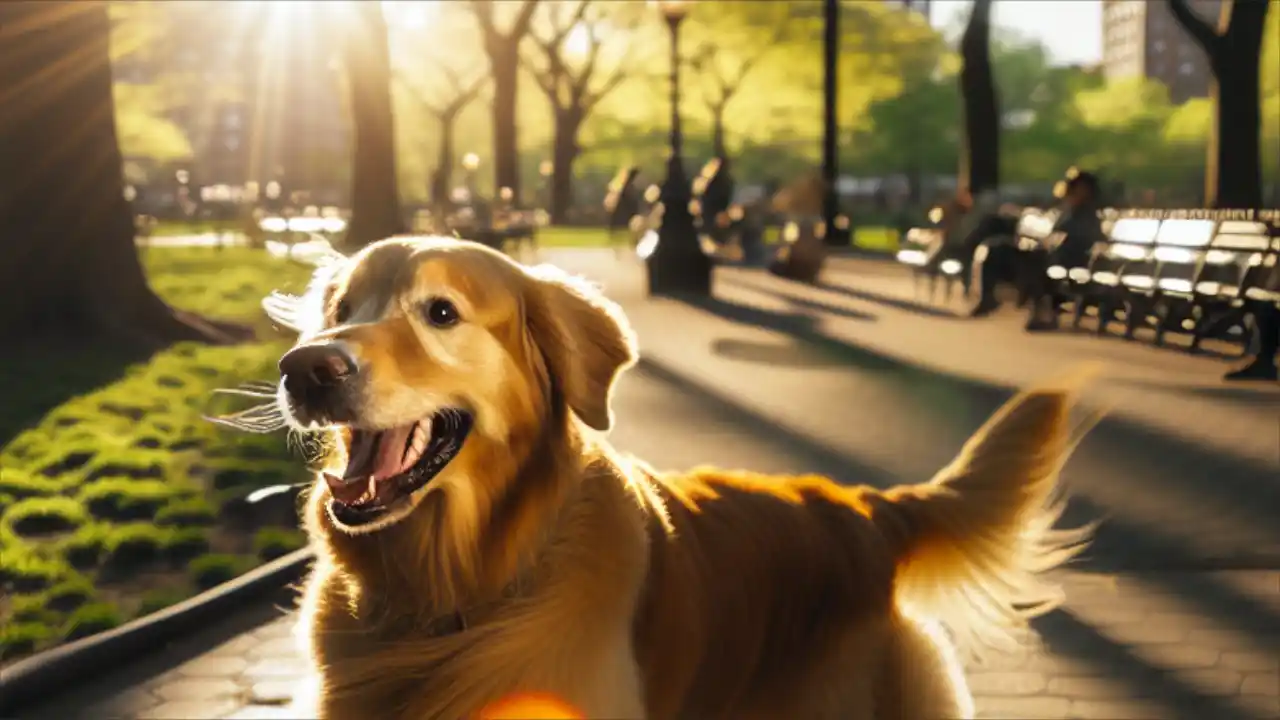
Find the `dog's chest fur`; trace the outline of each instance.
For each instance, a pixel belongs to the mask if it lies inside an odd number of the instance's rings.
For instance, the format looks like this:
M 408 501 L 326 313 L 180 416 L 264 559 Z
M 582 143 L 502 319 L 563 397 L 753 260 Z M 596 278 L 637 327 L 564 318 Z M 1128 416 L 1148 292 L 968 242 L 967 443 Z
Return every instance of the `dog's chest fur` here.
M 322 718 L 395 718 L 414 719 L 467 717 L 492 701 L 520 692 L 548 692 L 573 704 L 589 717 L 638 717 L 644 715 L 640 675 L 633 645 L 633 621 L 647 569 L 648 551 L 644 511 L 620 477 L 613 473 L 585 481 L 559 519 L 538 564 L 537 580 L 519 596 L 488 604 L 464 615 L 466 627 L 455 633 L 447 616 L 416 622 L 412 617 L 378 618 L 351 601 L 353 585 L 335 566 L 321 561 L 307 585 L 298 630 L 320 681 L 319 713 Z

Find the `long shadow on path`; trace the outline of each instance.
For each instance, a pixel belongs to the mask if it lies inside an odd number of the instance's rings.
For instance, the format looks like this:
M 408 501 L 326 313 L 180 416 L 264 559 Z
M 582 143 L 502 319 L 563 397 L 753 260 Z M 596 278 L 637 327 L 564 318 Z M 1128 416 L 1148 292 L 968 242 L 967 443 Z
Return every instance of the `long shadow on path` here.
M 1184 438 L 1174 438 L 1117 413 L 1104 418 L 1086 442 L 1091 457 L 1104 462 L 1109 475 L 1126 478 L 1135 488 L 1155 494 L 1175 492 L 1188 497 L 1207 512 L 1223 512 L 1262 531 L 1271 541 L 1268 547 L 1252 548 L 1250 557 L 1235 559 L 1248 567 L 1267 566 L 1280 567 L 1280 533 L 1274 508 L 1280 507 L 1280 461 L 1270 464 L 1221 453 Z M 893 383 L 904 401 L 923 404 L 942 415 L 941 419 L 957 427 L 974 430 L 1017 390 L 945 373 L 874 351 L 820 332 L 813 316 L 782 313 L 711 297 L 687 296 L 678 298 L 693 307 L 723 319 L 777 332 L 820 350 L 846 363 L 853 370 L 876 373 L 880 381 Z M 1127 558 L 1129 566 L 1146 564 L 1166 568 L 1191 561 L 1187 558 L 1139 557 L 1126 550 L 1129 539 L 1113 538 L 1107 526 L 1101 527 L 1096 545 L 1098 553 Z M 949 398 L 944 405 L 935 398 Z
M 1053 652 L 1086 664 L 1099 675 L 1126 685 L 1135 697 L 1149 698 L 1165 706 L 1170 717 L 1187 720 L 1209 718 L 1229 720 L 1247 720 L 1250 716 L 1224 698 L 1212 695 L 1183 683 L 1169 670 L 1153 666 L 1124 646 L 1108 638 L 1069 612 L 1059 611 L 1040 619 L 1035 624 Z M 840 453 L 830 451 L 802 435 L 764 418 L 660 360 L 642 357 L 637 366 L 637 371 L 697 400 L 710 414 L 723 416 L 725 424 L 736 427 L 753 443 L 769 443 L 807 462 L 805 470 L 823 472 L 834 478 L 873 478 L 867 483 L 884 487 L 895 481 L 883 471 L 868 467 Z M 1207 579 L 1175 578 L 1174 585 L 1179 591 L 1206 593 L 1200 598 L 1187 598 L 1188 602 L 1202 602 L 1202 610 L 1215 616 L 1246 622 L 1275 623 L 1275 617 L 1259 604 Z M 1126 528 L 1126 534 L 1136 531 Z
M 1272 547 L 1224 555 L 1205 554 L 1197 528 L 1165 527 L 1128 516 L 1122 508 L 1106 508 L 1082 492 L 1073 494 L 1063 523 L 1074 525 L 1103 520 L 1081 568 L 1112 572 L 1161 570 L 1159 582 L 1174 595 L 1183 596 L 1208 616 L 1250 634 L 1280 635 L 1280 618 L 1273 609 L 1205 575 L 1167 571 L 1280 568 Z M 1272 469 L 1246 459 L 1216 453 L 1183 438 L 1173 438 L 1114 414 L 1094 429 L 1083 450 L 1092 462 L 1119 469 L 1115 476 L 1138 482 L 1159 482 L 1152 494 L 1176 489 L 1211 506 L 1233 511 L 1271 536 L 1278 532 L 1273 508 L 1280 507 L 1280 491 Z M 773 330 L 840 355 L 854 369 L 878 373 L 878 380 L 896 384 L 907 402 L 932 402 L 935 395 L 960 400 L 948 403 L 943 419 L 968 433 L 980 426 L 1012 393 L 1012 389 L 950 375 L 901 361 L 817 332 L 811 320 L 730 303 L 718 298 L 683 298 L 689 304 L 716 316 Z M 891 473 L 832 451 L 715 394 L 679 372 L 650 358 L 640 363 L 649 373 L 660 367 L 665 378 L 678 378 L 680 390 L 716 402 L 719 408 L 738 417 L 750 417 L 743 429 L 791 446 L 799 456 L 815 459 L 812 469 L 835 478 L 854 478 L 880 487 L 895 481 Z

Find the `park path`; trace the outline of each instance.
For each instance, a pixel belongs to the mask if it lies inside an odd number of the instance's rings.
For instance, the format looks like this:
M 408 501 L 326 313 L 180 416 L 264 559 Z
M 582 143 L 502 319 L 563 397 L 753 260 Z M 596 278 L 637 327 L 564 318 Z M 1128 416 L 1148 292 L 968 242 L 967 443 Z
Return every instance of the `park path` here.
M 1087 400 L 1113 406 L 1113 413 L 1083 444 L 1063 475 L 1074 494 L 1072 519 L 1106 518 L 1088 558 L 1060 575 L 1067 589 L 1067 605 L 1039 622 L 1045 647 L 970 669 L 981 717 L 1269 720 L 1280 717 L 1280 396 L 1278 388 L 1221 388 L 1222 362 L 1081 335 L 1025 336 L 1012 312 L 981 322 L 959 320 L 911 303 L 910 282 L 890 264 L 835 260 L 824 287 L 806 288 L 745 270 L 719 270 L 716 301 L 692 304 L 642 298 L 639 272 L 606 253 L 552 251 L 548 259 L 601 281 L 626 308 L 639 334 L 644 359 L 619 385 L 615 443 L 667 468 L 706 462 L 771 471 L 818 471 L 851 482 L 878 484 L 927 478 L 1012 390 L 1091 358 L 1108 362 L 1108 378 L 1094 386 Z M 287 704 L 303 671 L 288 635 L 289 614 L 266 603 L 49 705 L 39 717 L 296 718 Z

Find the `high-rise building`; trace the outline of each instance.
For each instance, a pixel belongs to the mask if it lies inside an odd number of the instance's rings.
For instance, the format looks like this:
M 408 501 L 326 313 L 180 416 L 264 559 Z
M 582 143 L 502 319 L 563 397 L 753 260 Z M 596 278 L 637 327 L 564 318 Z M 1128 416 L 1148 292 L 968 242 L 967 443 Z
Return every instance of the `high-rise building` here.
M 1103 68 L 1107 80 L 1135 77 L 1143 77 L 1158 80 L 1167 86 L 1173 103 L 1181 103 L 1188 99 L 1208 96 L 1211 76 L 1208 60 L 1201 49 L 1179 24 L 1164 0 L 1103 0 Z M 1191 8 L 1207 21 L 1216 24 L 1221 6 L 1221 0 L 1191 0 Z

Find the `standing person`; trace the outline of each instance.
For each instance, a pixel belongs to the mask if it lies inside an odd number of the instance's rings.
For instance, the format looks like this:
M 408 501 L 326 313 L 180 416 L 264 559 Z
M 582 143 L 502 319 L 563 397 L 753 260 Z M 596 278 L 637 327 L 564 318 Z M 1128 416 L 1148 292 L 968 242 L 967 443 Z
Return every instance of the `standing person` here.
M 608 193 L 604 202 L 605 209 L 609 213 L 608 230 L 611 244 L 615 244 L 617 231 L 629 229 L 631 219 L 637 214 L 640 208 L 640 198 L 636 184 L 640 173 L 639 168 L 633 166 L 621 170 L 610 184 Z

